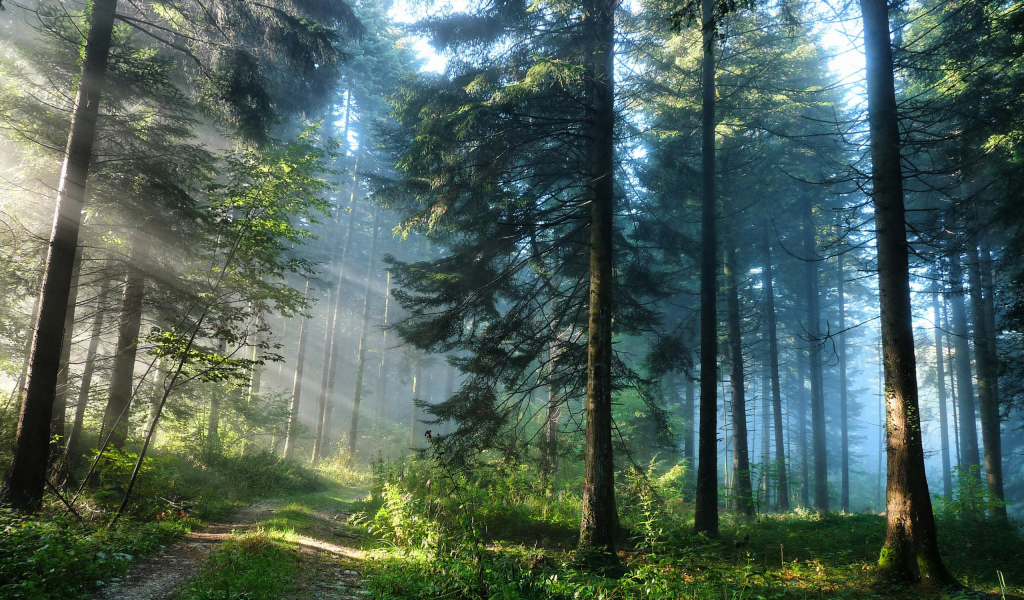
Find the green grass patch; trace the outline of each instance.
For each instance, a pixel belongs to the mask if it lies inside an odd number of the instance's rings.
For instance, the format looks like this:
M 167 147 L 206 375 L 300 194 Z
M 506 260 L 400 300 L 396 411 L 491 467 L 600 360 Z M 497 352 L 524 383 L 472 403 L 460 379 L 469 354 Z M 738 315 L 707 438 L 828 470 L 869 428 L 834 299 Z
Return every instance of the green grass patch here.
M 282 534 L 260 528 L 253 532 L 236 536 L 226 542 L 208 558 L 202 572 L 185 585 L 176 597 L 180 600 L 276 600 L 292 589 L 299 562 L 295 546 Z

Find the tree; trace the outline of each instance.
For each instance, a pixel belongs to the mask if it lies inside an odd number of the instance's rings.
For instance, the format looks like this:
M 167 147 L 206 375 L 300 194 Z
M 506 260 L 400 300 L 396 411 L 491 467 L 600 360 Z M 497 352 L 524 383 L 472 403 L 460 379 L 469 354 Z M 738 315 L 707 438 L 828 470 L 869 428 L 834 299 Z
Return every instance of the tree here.
M 956 583 L 940 557 L 925 470 L 916 376 L 909 275 L 909 249 L 907 241 L 900 150 L 900 140 L 889 23 L 888 7 L 884 0 L 861 0 L 867 75 L 868 108 L 871 160 L 872 197 L 875 213 L 884 372 L 885 376 L 887 479 L 886 491 L 887 513 L 887 531 L 879 565 L 885 571 L 910 580 L 929 580 L 944 584 Z

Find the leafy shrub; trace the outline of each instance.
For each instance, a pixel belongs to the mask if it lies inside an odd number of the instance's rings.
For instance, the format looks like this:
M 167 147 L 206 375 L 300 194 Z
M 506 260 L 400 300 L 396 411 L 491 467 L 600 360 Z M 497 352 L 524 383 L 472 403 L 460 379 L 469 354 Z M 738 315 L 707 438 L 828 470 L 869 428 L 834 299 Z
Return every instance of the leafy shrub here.
M 164 519 L 154 522 L 126 522 L 116 529 L 76 522 L 55 515 L 44 521 L 27 519 L 7 510 L 0 510 L 0 534 L 4 540 L 0 547 L 0 599 L 66 599 L 87 597 L 110 578 L 123 575 L 137 557 L 155 552 L 161 546 L 186 533 L 190 527 L 188 520 Z

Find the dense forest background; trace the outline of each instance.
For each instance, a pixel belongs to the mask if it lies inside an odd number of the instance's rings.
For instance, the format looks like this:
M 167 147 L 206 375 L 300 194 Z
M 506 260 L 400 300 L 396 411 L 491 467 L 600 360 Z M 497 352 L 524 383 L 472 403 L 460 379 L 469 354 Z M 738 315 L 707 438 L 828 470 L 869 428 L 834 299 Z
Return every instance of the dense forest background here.
M 829 2 L 700 0 L 434 2 L 269 0 L 5 1 L 0 16 L 0 493 L 0 597 L 88 597 L 141 556 L 253 502 L 299 495 L 309 510 L 343 515 L 366 549 L 366 592 L 382 597 L 860 597 L 1021 591 L 1024 563 L 1019 524 L 1024 515 L 1024 99 L 1024 3 L 954 0 Z M 285 597 L 282 589 L 205 575 L 177 597 Z M 323 500 L 339 488 L 360 492 L 340 505 Z M 295 544 L 283 533 L 265 544 Z

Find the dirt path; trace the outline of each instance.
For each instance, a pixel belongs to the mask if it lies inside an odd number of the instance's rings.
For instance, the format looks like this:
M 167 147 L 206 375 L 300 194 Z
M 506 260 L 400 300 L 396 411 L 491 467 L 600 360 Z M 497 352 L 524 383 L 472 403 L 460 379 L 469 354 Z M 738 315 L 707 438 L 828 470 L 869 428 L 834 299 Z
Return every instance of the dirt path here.
M 234 512 L 226 518 L 187 535 L 184 539 L 158 554 L 145 559 L 133 566 L 126 577 L 112 582 L 95 596 L 95 600 L 173 600 L 178 589 L 201 571 L 207 557 L 234 533 L 242 533 L 254 529 L 259 522 L 272 517 L 283 502 L 278 499 L 259 503 Z M 370 596 L 362 587 L 361 563 L 363 551 L 319 538 L 327 538 L 340 541 L 353 536 L 337 524 L 338 515 L 316 513 L 317 520 L 323 522 L 323 535 L 310 536 L 298 535 L 296 541 L 300 564 L 300 575 L 295 582 L 296 590 L 285 598 L 297 600 L 301 598 L 315 598 L 319 600 L 362 600 Z

